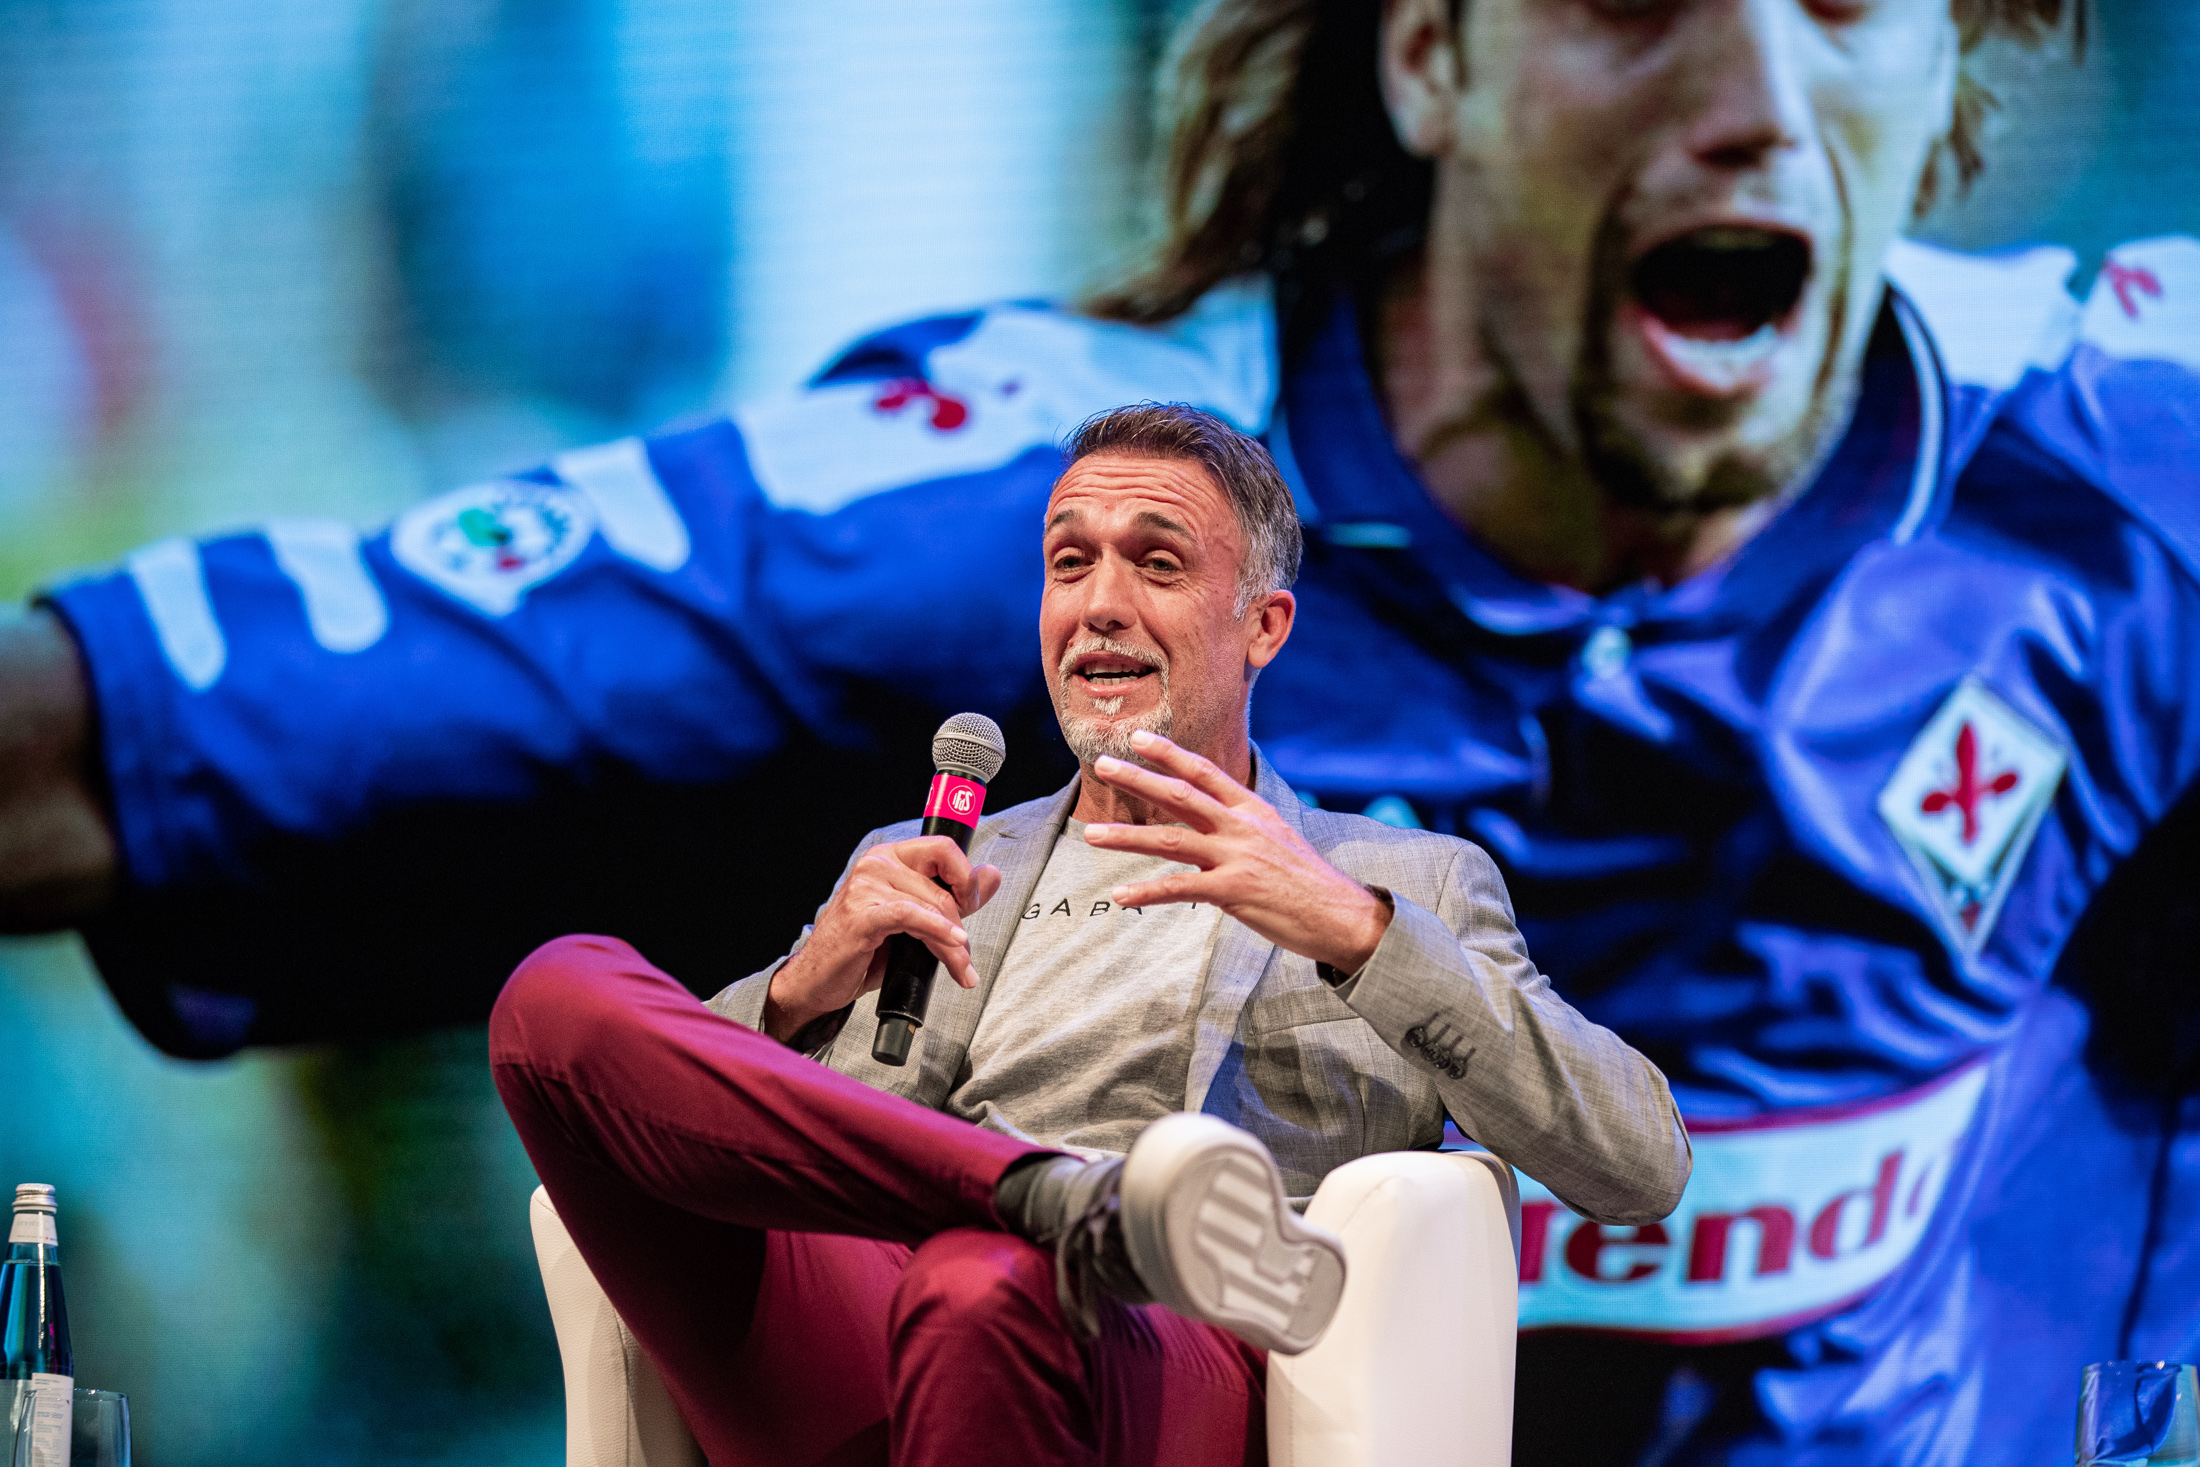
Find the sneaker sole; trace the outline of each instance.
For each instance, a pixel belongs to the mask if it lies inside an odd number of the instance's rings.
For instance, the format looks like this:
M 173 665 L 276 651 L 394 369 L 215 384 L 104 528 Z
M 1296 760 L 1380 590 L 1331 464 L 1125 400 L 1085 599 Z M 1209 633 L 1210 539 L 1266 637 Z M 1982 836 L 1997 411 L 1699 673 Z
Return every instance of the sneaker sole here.
M 1291 1356 L 1312 1347 L 1326 1330 L 1341 1298 L 1346 1274 L 1343 1248 L 1335 1236 L 1302 1220 L 1285 1202 L 1279 1173 L 1269 1153 L 1254 1137 L 1214 1117 L 1184 1112 L 1155 1121 L 1140 1134 L 1126 1161 L 1121 1183 L 1121 1224 L 1130 1261 L 1159 1302 L 1185 1316 L 1218 1325 L 1259 1348 Z

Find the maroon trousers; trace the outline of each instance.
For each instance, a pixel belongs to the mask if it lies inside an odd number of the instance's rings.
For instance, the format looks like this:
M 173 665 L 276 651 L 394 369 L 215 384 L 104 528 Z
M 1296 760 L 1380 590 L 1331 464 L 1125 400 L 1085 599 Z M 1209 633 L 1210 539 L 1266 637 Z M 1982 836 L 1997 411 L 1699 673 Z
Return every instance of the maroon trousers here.
M 1155 1307 L 1106 1309 L 1099 1339 L 1080 1340 L 1058 1310 L 1050 1254 L 1001 1230 L 991 1202 L 1001 1173 L 1033 1148 L 864 1086 L 712 1012 L 619 940 L 576 935 L 540 948 L 513 974 L 490 1019 L 491 1058 L 499 1093 L 561 1218 L 607 1296 L 655 1364 L 714 1467 L 794 1467 L 798 1464 L 1156 1463 L 1203 1467 L 1264 1461 L 1264 1355 L 1224 1332 Z

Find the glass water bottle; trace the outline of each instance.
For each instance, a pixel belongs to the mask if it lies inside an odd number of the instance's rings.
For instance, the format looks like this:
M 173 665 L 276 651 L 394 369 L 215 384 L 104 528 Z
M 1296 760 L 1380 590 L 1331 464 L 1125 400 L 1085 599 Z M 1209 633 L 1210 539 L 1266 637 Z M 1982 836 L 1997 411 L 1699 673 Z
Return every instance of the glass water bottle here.
M 37 1394 L 32 1467 L 68 1467 L 73 1397 L 73 1359 L 58 1255 L 55 1190 L 50 1184 L 26 1183 L 16 1188 L 6 1261 L 0 1264 L 0 1379 L 28 1381 Z

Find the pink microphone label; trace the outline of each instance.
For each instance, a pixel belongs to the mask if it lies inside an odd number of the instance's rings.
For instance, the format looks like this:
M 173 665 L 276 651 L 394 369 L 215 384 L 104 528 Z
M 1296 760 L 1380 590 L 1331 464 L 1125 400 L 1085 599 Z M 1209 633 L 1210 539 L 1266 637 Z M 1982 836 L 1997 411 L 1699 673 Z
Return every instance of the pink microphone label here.
M 952 774 L 943 772 L 935 774 L 924 810 L 925 818 L 939 817 L 953 820 L 975 828 L 984 809 L 985 787 L 977 782 Z

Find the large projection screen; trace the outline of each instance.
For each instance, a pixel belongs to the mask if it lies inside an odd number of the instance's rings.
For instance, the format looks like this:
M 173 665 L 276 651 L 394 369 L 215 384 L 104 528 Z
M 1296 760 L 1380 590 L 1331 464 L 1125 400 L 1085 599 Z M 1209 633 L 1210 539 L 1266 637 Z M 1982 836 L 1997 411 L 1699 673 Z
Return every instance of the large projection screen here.
M 533 6 L 480 0 L 124 0 L 72 5 L 11 0 L 0 23 L 0 596 L 9 602 L 154 539 L 310 513 L 372 526 L 434 492 L 795 384 L 866 329 L 995 300 L 1074 298 L 1119 270 L 1152 226 L 1153 78 L 1183 0 L 971 0 L 935 7 L 862 0 L 570 0 Z M 560 1375 L 524 1220 L 532 1173 L 491 1090 L 480 1028 L 187 1063 L 160 1056 L 119 1016 L 74 938 L 0 940 L 0 1180 L 56 1183 L 82 1382 L 131 1394 L 141 1461 L 164 1467 L 561 1461 Z M 2092 9 L 2082 50 L 1991 45 L 1978 67 L 2001 104 L 1985 116 L 1985 172 L 1968 191 L 1947 187 L 1912 235 L 1969 252 L 2067 246 L 2079 298 L 2119 242 L 2200 230 L 2200 9 L 2186 0 L 2108 0 Z

